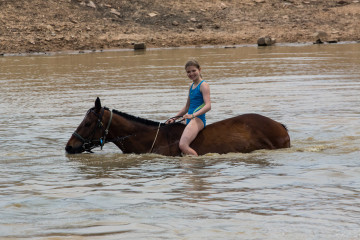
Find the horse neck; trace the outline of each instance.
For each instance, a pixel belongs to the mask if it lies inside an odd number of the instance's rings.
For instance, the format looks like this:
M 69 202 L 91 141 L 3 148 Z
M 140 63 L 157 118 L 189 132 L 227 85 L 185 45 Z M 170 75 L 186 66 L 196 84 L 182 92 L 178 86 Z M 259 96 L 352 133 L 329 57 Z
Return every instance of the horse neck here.
M 111 133 L 114 137 L 123 137 L 132 135 L 136 135 L 137 133 L 149 131 L 155 127 L 151 125 L 148 125 L 139 121 L 134 120 L 114 113 L 110 129 Z
M 152 132 L 156 131 L 157 127 L 150 120 L 148 124 L 147 123 L 148 120 L 139 118 L 126 114 L 120 113 L 116 111 L 113 114 L 112 120 L 110 125 L 108 139 L 116 145 L 125 153 L 132 152 L 139 153 L 143 153 L 149 151 L 151 144 L 153 140 Z M 106 119 L 110 118 L 110 112 L 106 115 Z M 109 122 L 106 120 L 105 123 Z
M 114 143 L 125 153 L 146 153 L 151 150 L 156 136 L 156 141 L 152 152 L 168 155 L 172 155 L 163 151 L 169 151 L 170 148 L 175 148 L 172 152 L 178 152 L 178 142 L 185 126 L 181 124 L 177 124 L 170 126 L 164 126 L 160 127 L 158 123 L 143 119 L 137 120 L 138 118 L 125 114 L 118 114 L 114 112 L 109 131 L 109 138 L 115 139 Z M 162 147 L 162 150 L 158 149 Z

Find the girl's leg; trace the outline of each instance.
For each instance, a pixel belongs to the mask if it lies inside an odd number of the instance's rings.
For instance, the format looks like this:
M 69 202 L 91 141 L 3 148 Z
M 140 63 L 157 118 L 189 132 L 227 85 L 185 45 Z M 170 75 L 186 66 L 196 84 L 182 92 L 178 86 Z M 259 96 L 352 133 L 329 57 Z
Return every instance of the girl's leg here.
M 198 155 L 195 150 L 194 150 L 189 146 L 194 139 L 195 139 L 198 134 L 204 127 L 204 125 L 201 119 L 197 118 L 193 118 L 185 128 L 182 135 L 179 143 L 179 147 L 183 153 L 189 155 L 193 155 L 198 156 Z

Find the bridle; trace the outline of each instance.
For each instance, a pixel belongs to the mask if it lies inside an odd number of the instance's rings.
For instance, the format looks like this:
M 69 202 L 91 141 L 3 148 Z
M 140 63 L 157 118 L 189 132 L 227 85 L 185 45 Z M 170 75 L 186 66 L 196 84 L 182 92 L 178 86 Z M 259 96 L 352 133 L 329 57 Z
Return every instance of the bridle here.
M 91 113 L 93 113 L 98 119 L 97 118 L 97 123 L 92 132 L 89 136 L 91 136 L 89 138 L 85 138 L 83 137 L 75 131 L 75 132 L 72 134 L 82 142 L 82 146 L 81 146 L 84 151 L 92 153 L 92 151 L 91 150 L 99 146 L 102 148 L 106 142 L 106 138 L 109 132 L 109 130 L 111 123 L 113 115 L 113 111 L 110 111 L 110 117 L 106 128 L 105 129 L 102 120 L 105 110 L 106 109 L 102 108 L 99 115 L 96 111 L 92 108 L 87 112 L 86 116 Z M 102 135 L 99 140 L 95 140 L 94 137 L 97 129 L 102 129 L 103 131 Z
M 101 108 L 100 114 L 94 111 L 94 107 L 87 112 L 86 116 L 88 116 L 88 114 L 93 113 L 98 119 L 97 118 L 97 123 L 92 132 L 89 136 L 91 136 L 89 138 L 85 138 L 83 137 L 75 131 L 74 130 L 73 136 L 80 140 L 82 144 L 81 148 L 85 151 L 93 154 L 92 149 L 93 149 L 99 146 L 100 146 L 102 151 L 102 149 L 105 143 L 110 142 L 121 142 L 125 139 L 136 135 L 134 134 L 133 134 L 121 137 L 118 137 L 114 139 L 108 140 L 106 138 L 109 132 L 109 129 L 112 121 L 113 115 L 113 111 L 110 111 L 110 117 L 106 128 L 104 128 L 104 123 L 103 125 L 102 120 L 104 113 L 105 109 Z M 150 153 L 153 151 L 154 145 L 157 139 L 158 134 L 160 129 L 161 123 L 159 123 L 155 137 L 149 152 Z M 102 135 L 99 139 L 99 140 L 94 139 L 95 134 L 97 129 L 103 129 L 103 131 Z M 177 119 L 181 116 L 177 116 L 175 117 L 169 119 Z M 174 121 L 174 123 L 179 122 L 184 120 L 185 119 L 180 119 L 180 121 Z

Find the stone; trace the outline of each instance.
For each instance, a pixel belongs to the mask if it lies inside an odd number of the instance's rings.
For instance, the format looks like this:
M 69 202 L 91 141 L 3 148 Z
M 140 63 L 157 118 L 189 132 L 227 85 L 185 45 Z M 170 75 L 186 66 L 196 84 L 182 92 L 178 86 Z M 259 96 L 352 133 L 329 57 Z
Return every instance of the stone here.
M 314 40 L 314 44 L 321 44 L 327 41 L 328 39 L 328 34 L 326 32 L 322 31 L 318 31 L 313 34 Z
M 96 9 L 96 6 L 94 2 L 92 1 L 88 1 L 90 2 L 86 5 L 89 7 Z
M 180 24 L 176 21 L 173 21 L 172 24 L 174 26 L 178 26 Z
M 275 44 L 276 40 L 277 39 L 274 39 L 269 36 L 264 36 L 266 37 L 260 37 L 257 41 L 258 46 L 270 46 L 274 44 Z
M 78 21 L 72 18 L 69 18 L 69 21 L 75 24 L 78 24 Z
M 319 39 L 318 39 L 313 43 L 316 44 L 323 44 L 324 42 Z
M 224 3 L 221 3 L 220 6 L 222 10 L 226 9 L 227 7 L 228 6 Z
M 110 13 L 111 13 L 120 17 L 121 15 L 122 14 L 115 9 L 113 7 L 110 11 Z
M 145 43 L 135 43 L 134 46 L 134 50 L 142 50 L 146 49 L 146 47 Z
M 153 12 L 148 14 L 150 17 L 154 17 L 158 15 L 159 14 Z

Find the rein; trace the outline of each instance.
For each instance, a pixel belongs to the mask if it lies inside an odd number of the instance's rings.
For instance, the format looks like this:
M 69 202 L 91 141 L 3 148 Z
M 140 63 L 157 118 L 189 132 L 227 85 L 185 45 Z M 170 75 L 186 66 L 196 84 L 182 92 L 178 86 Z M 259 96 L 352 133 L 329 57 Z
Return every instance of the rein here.
M 89 138 L 85 138 L 75 131 L 74 131 L 73 135 L 77 138 L 83 143 L 82 148 L 87 152 L 93 153 L 92 150 L 93 149 L 100 145 L 101 149 L 101 151 L 103 147 L 106 142 L 117 142 L 121 141 L 121 144 L 124 139 L 137 135 L 136 134 L 132 134 L 127 136 L 119 137 L 117 137 L 113 139 L 108 139 L 107 141 L 107 137 L 112 120 L 113 116 L 113 111 L 110 111 L 110 117 L 107 125 L 105 129 L 103 124 L 102 121 L 105 109 L 103 107 L 100 114 L 96 113 L 93 109 L 89 110 L 87 114 L 92 113 L 99 118 L 97 120 L 97 124 L 94 128 Z M 155 137 L 150 149 L 148 153 L 152 153 L 153 149 L 159 133 L 161 125 L 161 121 L 159 123 Z M 94 136 L 97 128 L 101 128 L 104 129 L 102 137 L 101 136 L 99 140 L 94 140 Z M 165 123 L 167 123 L 170 119 L 174 120 L 172 124 L 180 122 L 184 120 L 185 119 L 180 116 L 176 116 L 166 120 Z M 177 119 L 182 118 L 179 120 Z
M 125 136 L 121 137 L 118 137 L 107 141 L 112 142 L 121 142 L 121 145 L 123 140 L 132 136 L 136 136 L 136 134 L 133 134 Z M 161 122 L 159 122 L 159 123 L 155 137 L 151 147 L 149 151 L 148 152 L 148 153 L 152 153 L 154 146 L 158 136 L 159 130 L 160 132 Z M 175 116 L 177 117 L 173 117 L 166 120 L 165 123 L 169 120 L 172 119 L 177 119 L 181 117 L 182 116 Z M 174 123 L 176 123 L 180 122 L 184 120 L 182 117 L 180 120 L 174 121 Z
M 155 143 L 160 129 L 161 123 L 160 121 L 159 123 L 155 137 L 151 147 L 149 153 L 151 153 L 153 149 Z
M 155 137 L 151 147 L 149 151 L 150 154 L 153 150 L 153 148 L 157 139 L 158 134 L 160 129 L 161 123 L 160 121 L 159 123 Z M 173 120 L 174 120 L 173 124 L 174 123 L 180 122 L 184 120 L 185 119 L 181 117 L 183 116 L 174 116 L 176 117 L 172 117 L 166 120 L 165 123 L 172 119 Z M 181 118 L 180 120 L 176 120 L 180 118 Z

